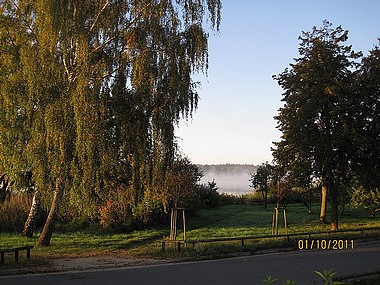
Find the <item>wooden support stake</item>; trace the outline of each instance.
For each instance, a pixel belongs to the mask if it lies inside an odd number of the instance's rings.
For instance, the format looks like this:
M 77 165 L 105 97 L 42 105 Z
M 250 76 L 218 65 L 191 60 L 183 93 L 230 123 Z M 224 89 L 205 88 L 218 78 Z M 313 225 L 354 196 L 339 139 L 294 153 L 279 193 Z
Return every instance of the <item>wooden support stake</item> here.
M 276 215 L 275 220 L 275 228 L 276 236 L 278 236 L 278 216 L 279 212 L 277 206 L 275 209 L 275 217 Z
M 174 231 L 173 226 L 174 211 L 172 208 L 171 213 L 171 221 L 170 230 L 170 234 L 169 239 L 172 240 L 173 240 L 173 229 Z
M 284 217 L 284 222 L 285 230 L 286 234 L 288 234 L 287 225 L 287 221 L 286 210 L 285 208 L 283 213 Z
M 175 208 L 174 213 L 174 238 L 172 239 L 176 240 L 177 234 L 177 214 L 178 212 Z
M 185 215 L 185 211 L 184 209 L 182 210 L 183 214 L 183 228 L 184 234 L 183 232 L 184 240 L 185 242 L 186 240 L 186 226 Z
M 163 239 L 162 244 L 162 252 L 165 252 L 165 242 Z
M 28 246 L 27 250 L 27 254 L 26 256 L 29 262 L 30 259 L 30 249 Z
M 15 252 L 15 260 L 17 264 L 19 260 L 19 250 L 16 249 Z

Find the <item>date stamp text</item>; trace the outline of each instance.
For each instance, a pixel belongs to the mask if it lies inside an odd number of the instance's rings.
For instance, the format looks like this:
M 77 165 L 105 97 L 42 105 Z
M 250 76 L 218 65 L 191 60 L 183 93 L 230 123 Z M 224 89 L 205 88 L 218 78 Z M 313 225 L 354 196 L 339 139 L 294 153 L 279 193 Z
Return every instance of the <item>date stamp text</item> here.
M 312 249 L 319 250 L 354 250 L 354 240 L 338 239 L 302 239 L 298 240 L 298 249 L 301 250 L 314 250 Z

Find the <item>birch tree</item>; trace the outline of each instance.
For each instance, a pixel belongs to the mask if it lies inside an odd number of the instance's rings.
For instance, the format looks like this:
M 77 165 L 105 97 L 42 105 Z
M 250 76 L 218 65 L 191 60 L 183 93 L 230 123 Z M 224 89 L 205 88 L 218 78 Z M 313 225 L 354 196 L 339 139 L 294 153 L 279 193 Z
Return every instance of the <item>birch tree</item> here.
M 104 195 L 115 181 L 124 180 L 130 187 L 133 207 L 138 204 L 147 189 L 152 188 L 159 190 L 167 169 L 174 159 L 174 125 L 184 118 L 188 118 L 198 106 L 197 84 L 191 79 L 194 73 L 208 70 L 208 36 L 203 22 L 208 17 L 211 29 L 219 30 L 221 5 L 220 0 L 148 0 L 134 1 L 88 0 L 84 1 L 64 0 L 8 0 L 0 3 L 1 20 L 0 25 L 1 55 L 0 140 L 0 152 L 2 167 L 14 176 L 23 171 L 32 171 L 36 189 L 41 191 L 44 200 L 52 199 L 49 215 L 39 240 L 38 245 L 49 245 L 60 206 L 64 200 L 81 217 L 93 218 Z

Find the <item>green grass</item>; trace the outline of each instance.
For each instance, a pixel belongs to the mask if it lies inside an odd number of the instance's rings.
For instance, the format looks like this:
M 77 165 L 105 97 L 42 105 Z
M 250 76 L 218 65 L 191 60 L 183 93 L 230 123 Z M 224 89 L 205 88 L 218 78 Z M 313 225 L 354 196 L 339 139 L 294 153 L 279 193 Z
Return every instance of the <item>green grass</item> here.
M 194 219 L 190 220 L 188 224 L 187 239 L 197 239 L 219 237 L 267 235 L 271 234 L 271 225 L 274 206 L 270 205 L 266 211 L 259 205 L 232 205 L 230 206 L 225 206 L 220 209 L 214 210 L 204 210 Z M 314 204 L 312 214 L 308 214 L 305 207 L 299 204 L 292 204 L 288 206 L 286 213 L 288 229 L 288 233 L 296 233 L 312 231 L 325 231 L 329 229 L 329 225 L 319 225 L 319 206 Z M 380 226 L 380 218 L 370 218 L 366 212 L 362 209 L 346 209 L 345 214 L 340 217 L 340 229 Z M 279 233 L 285 233 L 283 221 L 283 211 L 280 210 L 279 217 Z
M 169 236 L 169 225 L 127 233 L 117 234 L 103 233 L 99 230 L 90 229 L 76 230 L 70 230 L 61 225 L 58 230 L 53 236 L 50 247 L 37 247 L 32 250 L 32 260 L 31 265 L 48 263 L 52 258 L 63 257 L 89 256 L 107 254 L 115 254 L 132 255 L 137 257 L 170 258 L 184 257 L 199 258 L 217 257 L 238 251 L 252 252 L 262 249 L 295 246 L 296 240 L 289 242 L 285 239 L 269 239 L 246 241 L 243 247 L 239 241 L 200 244 L 196 246 L 197 251 L 188 250 L 179 253 L 169 250 L 165 253 L 161 253 L 161 240 L 164 235 Z M 259 205 L 230 205 L 214 209 L 201 211 L 198 215 L 187 219 L 187 240 L 193 240 L 224 237 L 239 237 L 271 234 L 272 215 L 274 206 L 269 204 L 269 210 L 265 210 Z M 312 231 L 325 231 L 329 229 L 328 225 L 319 225 L 319 210 L 318 205 L 313 206 L 313 214 L 308 214 L 304 206 L 296 204 L 287 206 L 288 233 L 296 233 Z M 344 215 L 340 217 L 340 229 L 380 226 L 380 217 L 372 218 L 362 209 L 347 209 Z M 0 233 L 0 248 L 16 247 L 36 243 L 38 236 L 28 239 L 22 237 L 18 234 Z M 362 235 L 354 234 L 344 234 L 339 237 L 353 239 L 362 238 Z M 6 257 L 6 267 L 19 266 L 12 263 L 13 257 Z M 280 233 L 284 233 L 283 218 L 280 214 Z M 380 236 L 379 232 L 371 235 Z M 179 237 L 183 234 L 179 231 Z

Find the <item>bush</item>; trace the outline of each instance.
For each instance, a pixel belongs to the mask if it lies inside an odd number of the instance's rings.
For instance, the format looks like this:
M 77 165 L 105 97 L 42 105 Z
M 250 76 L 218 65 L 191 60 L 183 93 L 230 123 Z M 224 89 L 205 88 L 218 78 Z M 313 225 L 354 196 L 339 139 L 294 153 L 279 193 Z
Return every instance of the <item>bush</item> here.
M 107 230 L 112 229 L 121 229 L 130 226 L 132 222 L 132 218 L 130 214 L 126 213 L 126 211 L 122 209 L 121 205 L 116 200 L 110 199 L 98 210 L 99 216 L 99 223 L 102 228 Z
M 218 188 L 217 186 L 216 188 L 216 184 L 213 180 L 212 182 L 208 182 L 208 185 L 204 184 L 199 185 L 197 188 L 197 192 L 202 209 L 203 208 L 215 208 L 219 206 L 221 201 L 220 194 L 217 192 Z
M 6 201 L 0 205 L 0 232 L 22 232 L 23 228 L 29 212 L 29 205 L 27 196 L 15 195 L 8 200 L 4 200 Z
M 380 212 L 380 190 L 378 189 L 373 189 L 369 190 L 365 189 L 362 185 L 354 190 L 353 194 L 351 198 L 351 202 L 354 207 L 358 207 L 361 206 L 365 208 L 372 216 L 373 217 L 375 217 L 376 213 Z
M 133 216 L 137 225 L 142 224 L 144 225 L 149 224 L 156 224 L 161 223 L 164 219 L 164 212 L 161 204 L 159 201 L 151 199 L 145 199 L 141 202 L 140 202 L 138 206 L 133 208 Z

